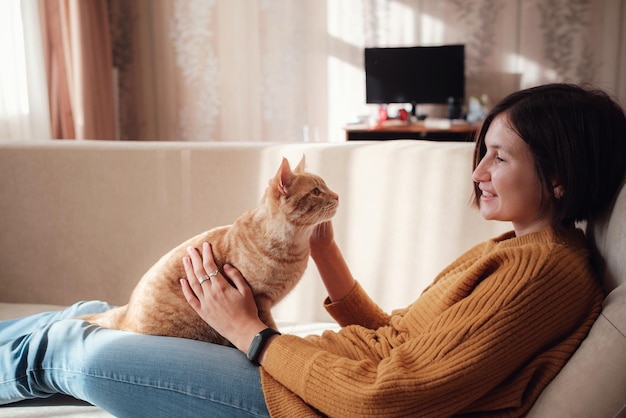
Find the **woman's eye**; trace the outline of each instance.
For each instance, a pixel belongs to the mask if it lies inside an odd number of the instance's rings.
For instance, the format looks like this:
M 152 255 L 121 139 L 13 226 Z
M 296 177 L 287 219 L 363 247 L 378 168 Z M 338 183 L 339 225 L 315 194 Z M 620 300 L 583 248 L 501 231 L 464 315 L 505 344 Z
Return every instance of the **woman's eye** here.
M 314 188 L 311 192 L 313 195 L 318 196 L 322 193 L 321 192 L 318 187 Z

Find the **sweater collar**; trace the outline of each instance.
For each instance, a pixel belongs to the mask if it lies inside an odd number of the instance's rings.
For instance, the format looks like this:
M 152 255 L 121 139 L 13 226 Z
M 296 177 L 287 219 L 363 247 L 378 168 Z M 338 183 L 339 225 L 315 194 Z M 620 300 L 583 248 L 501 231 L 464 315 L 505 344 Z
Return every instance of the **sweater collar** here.
M 493 239 L 493 244 L 502 248 L 519 246 L 533 243 L 546 244 L 554 243 L 575 247 L 587 247 L 583 231 L 577 228 L 565 229 L 557 228 L 550 226 L 539 231 L 516 237 L 514 231 L 507 232 Z

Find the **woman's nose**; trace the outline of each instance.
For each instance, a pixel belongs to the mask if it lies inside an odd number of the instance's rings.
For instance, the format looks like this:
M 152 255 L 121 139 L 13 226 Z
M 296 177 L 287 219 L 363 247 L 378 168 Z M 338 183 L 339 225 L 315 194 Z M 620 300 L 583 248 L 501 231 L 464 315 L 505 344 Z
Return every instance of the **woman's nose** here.
M 476 183 L 478 183 L 486 181 L 488 176 L 486 170 L 483 169 L 483 164 L 484 160 L 481 160 L 474 170 L 472 174 L 472 180 Z

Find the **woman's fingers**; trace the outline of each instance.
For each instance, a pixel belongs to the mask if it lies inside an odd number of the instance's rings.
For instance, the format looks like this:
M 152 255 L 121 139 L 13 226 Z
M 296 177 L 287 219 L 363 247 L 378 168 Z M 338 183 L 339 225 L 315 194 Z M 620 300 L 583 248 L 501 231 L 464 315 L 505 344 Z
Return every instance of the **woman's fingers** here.
M 205 281 L 208 276 L 205 268 L 203 264 L 204 254 L 201 256 L 197 249 L 193 247 L 188 247 L 187 250 L 188 255 L 184 257 L 182 261 L 186 276 L 186 279 L 181 279 L 181 286 L 185 297 L 189 304 L 198 312 L 202 306 L 201 299 L 204 293 L 201 282 Z M 213 260 L 211 255 L 211 261 Z
M 243 276 L 234 266 L 227 264 L 223 266 L 224 275 L 219 274 L 213 256 L 211 245 L 204 242 L 201 252 L 192 247 L 187 249 L 188 255 L 182 259 L 187 278 L 181 280 L 181 287 L 187 301 L 194 310 L 201 318 L 232 343 L 241 349 L 247 349 L 250 342 L 250 336 L 254 334 L 265 325 L 259 319 L 257 307 L 252 290 Z
M 220 276 L 218 268 L 215 262 L 213 257 L 212 248 L 210 244 L 204 241 L 202 248 L 202 263 L 204 271 L 207 272 L 207 276 L 210 279 L 214 279 Z
M 188 255 L 191 261 L 193 279 L 197 281 L 203 278 L 206 274 L 203 264 L 202 256 L 201 255 L 196 248 L 192 247 L 188 247 L 187 250 Z M 188 279 L 192 279 L 188 273 Z
M 204 290 L 202 286 L 205 283 L 212 284 L 211 279 L 220 281 L 221 278 L 213 257 L 212 248 L 210 244 L 206 242 L 203 243 L 201 252 L 191 246 L 187 248 L 188 255 L 182 259 L 184 269 L 187 277 L 187 286 L 181 283 L 183 290 L 187 289 L 192 291 L 196 299 L 200 299 L 204 294 Z M 186 298 L 189 295 L 185 294 Z
M 198 312 L 201 307 L 201 303 L 198 296 L 198 292 L 202 292 L 202 289 L 194 275 L 192 263 L 190 257 L 183 257 L 183 264 L 187 277 L 186 279 L 181 279 L 180 281 L 183 293 L 185 298 L 192 308 L 197 312 Z M 192 285 L 197 288 L 196 289 L 192 288 Z

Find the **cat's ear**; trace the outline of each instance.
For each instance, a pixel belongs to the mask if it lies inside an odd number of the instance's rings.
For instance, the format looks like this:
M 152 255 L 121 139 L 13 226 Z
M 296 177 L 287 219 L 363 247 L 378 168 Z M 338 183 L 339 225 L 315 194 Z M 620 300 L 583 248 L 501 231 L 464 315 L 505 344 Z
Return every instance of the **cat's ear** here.
M 305 157 L 304 153 L 301 159 L 301 160 L 294 170 L 295 173 L 300 173 L 304 172 L 305 168 Z
M 291 184 L 294 174 L 291 170 L 289 163 L 287 159 L 283 157 L 282 163 L 277 172 L 273 180 L 275 184 L 279 190 L 281 194 L 287 194 L 287 189 Z

